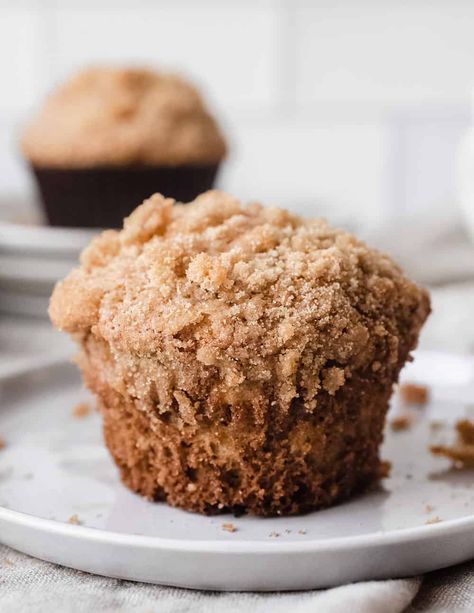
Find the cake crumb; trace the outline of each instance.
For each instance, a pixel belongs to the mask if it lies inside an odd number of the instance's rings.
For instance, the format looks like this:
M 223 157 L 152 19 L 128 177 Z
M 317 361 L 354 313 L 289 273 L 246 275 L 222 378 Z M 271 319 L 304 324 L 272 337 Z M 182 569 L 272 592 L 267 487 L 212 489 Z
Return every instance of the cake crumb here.
M 467 445 L 474 445 L 474 422 L 467 419 L 463 419 L 456 423 L 456 429 L 461 442 Z
M 407 405 L 415 405 L 422 406 L 426 405 L 429 399 L 429 390 L 427 386 L 413 383 L 406 383 L 399 386 L 399 395 L 402 402 Z
M 82 522 L 80 520 L 77 514 L 73 514 L 73 515 L 69 517 L 68 522 L 69 524 L 76 525 L 81 525 Z
M 269 535 L 269 537 L 274 538 L 276 538 L 280 537 L 280 533 L 276 532 L 277 531 L 272 531 Z
M 439 516 L 435 516 L 425 521 L 425 524 L 429 525 L 438 523 L 442 521 L 440 517 Z
M 391 470 L 392 466 L 391 462 L 386 460 L 381 460 L 383 461 L 380 461 L 378 474 L 380 479 L 385 479 L 389 477 L 390 475 Z
M 222 530 L 226 531 L 227 532 L 233 533 L 237 531 L 237 529 L 233 523 L 227 522 L 229 523 L 223 523 L 222 526 Z
M 298 534 L 302 535 L 306 535 L 307 533 L 306 529 L 299 529 L 298 532 Z
M 85 402 L 81 402 L 83 403 L 78 403 L 73 409 L 72 413 L 74 417 L 79 419 L 83 418 L 87 416 L 91 413 L 91 408 L 89 404 Z
M 434 445 L 430 446 L 430 452 L 434 455 L 443 456 L 451 460 L 455 467 L 464 468 L 474 467 L 474 422 L 464 419 L 457 422 L 455 426 L 457 436 L 457 440 L 451 445 Z
M 399 415 L 395 417 L 391 420 L 390 425 L 391 429 L 395 432 L 402 431 L 410 429 L 413 424 L 413 416 L 406 414 L 402 414 L 404 415 Z
M 426 504 L 425 508 L 425 512 L 428 513 L 429 513 L 433 512 L 434 508 L 432 505 L 428 504 Z
M 0 437 L 0 450 L 4 449 L 6 446 L 6 442 L 4 438 L 2 437 Z

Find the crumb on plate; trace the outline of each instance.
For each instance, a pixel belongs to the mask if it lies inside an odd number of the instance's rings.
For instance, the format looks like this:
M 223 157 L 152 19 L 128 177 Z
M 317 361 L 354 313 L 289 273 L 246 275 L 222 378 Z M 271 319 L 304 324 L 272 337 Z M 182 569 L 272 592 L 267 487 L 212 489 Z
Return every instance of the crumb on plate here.
M 464 419 L 457 422 L 456 427 L 457 432 L 461 442 L 467 445 L 474 445 L 474 422 L 468 419 Z
M 457 440 L 451 445 L 434 445 L 430 446 L 430 450 L 433 455 L 443 456 L 451 460 L 455 466 L 461 468 L 474 467 L 474 422 L 464 419 L 457 422 L 455 426 L 457 436 Z
M 81 525 L 82 522 L 80 520 L 77 514 L 73 514 L 73 515 L 69 517 L 68 522 L 69 524 L 76 525 Z
M 6 446 L 6 442 L 4 438 L 2 437 L 0 437 L 0 450 L 4 449 Z
M 442 521 L 440 517 L 438 516 L 432 516 L 434 517 L 430 518 L 425 521 L 425 524 L 429 525 L 438 523 Z
M 389 477 L 392 466 L 391 462 L 386 460 L 382 460 L 379 465 L 379 478 L 381 479 L 385 479 Z
M 395 417 L 390 421 L 390 425 L 391 429 L 395 432 L 402 431 L 410 429 L 413 424 L 413 416 L 407 414 L 403 414 Z
M 307 530 L 303 528 L 303 529 L 298 530 L 298 534 L 302 535 L 306 535 L 307 534 Z
M 272 531 L 269 535 L 269 537 L 274 538 L 276 538 L 280 537 L 280 533 L 276 532 L 277 531 Z
M 237 529 L 235 525 L 233 523 L 229 522 L 227 523 L 223 523 L 222 525 L 222 529 L 227 532 L 233 533 L 237 531 Z
M 73 416 L 76 418 L 83 418 L 87 416 L 91 413 L 91 408 L 89 404 L 85 402 L 81 402 L 76 405 L 73 409 Z
M 405 383 L 400 386 L 399 391 L 399 395 L 402 402 L 407 405 L 414 405 L 423 406 L 427 404 L 429 397 L 429 388 L 424 385 L 412 383 Z

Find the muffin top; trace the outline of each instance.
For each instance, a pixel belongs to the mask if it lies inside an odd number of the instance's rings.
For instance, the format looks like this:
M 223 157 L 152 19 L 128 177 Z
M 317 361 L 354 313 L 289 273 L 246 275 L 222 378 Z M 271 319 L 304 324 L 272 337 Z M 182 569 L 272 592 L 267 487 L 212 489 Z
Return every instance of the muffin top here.
M 26 158 L 39 167 L 68 168 L 98 166 L 144 165 L 186 165 L 215 164 L 225 156 L 226 146 L 218 125 L 208 112 L 197 90 L 178 76 L 144 69 L 92 68 L 76 74 L 50 95 L 37 115 L 24 131 L 21 141 L 22 151 Z
M 319 388 L 333 395 L 358 368 L 387 378 L 403 356 L 415 345 L 418 332 L 429 311 L 428 294 L 408 279 L 388 257 L 370 248 L 346 232 L 331 228 L 324 220 L 305 220 L 284 210 L 255 203 L 243 204 L 221 191 L 209 191 L 185 206 L 155 193 L 127 218 L 121 231 L 104 231 L 82 253 L 81 266 L 56 286 L 50 304 L 50 315 L 55 326 L 73 334 L 80 340 L 91 334 L 105 341 L 117 360 L 127 354 L 126 371 L 137 370 L 150 357 L 182 381 L 182 389 L 198 388 L 206 379 L 219 381 L 220 393 L 244 396 L 258 386 L 273 386 L 279 406 L 288 406 L 295 397 L 314 409 Z

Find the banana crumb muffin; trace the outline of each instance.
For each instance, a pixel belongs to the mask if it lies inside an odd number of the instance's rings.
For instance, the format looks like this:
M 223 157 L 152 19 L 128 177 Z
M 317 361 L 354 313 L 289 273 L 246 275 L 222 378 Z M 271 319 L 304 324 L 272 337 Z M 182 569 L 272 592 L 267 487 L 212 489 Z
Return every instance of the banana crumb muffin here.
M 87 68 L 72 76 L 51 93 L 37 114 L 26 127 L 21 138 L 21 148 L 35 175 L 49 221 L 53 225 L 118 227 L 139 202 L 156 190 L 183 201 L 190 200 L 213 185 L 220 163 L 226 155 L 226 145 L 218 124 L 207 108 L 200 94 L 194 86 L 177 75 L 140 68 L 105 67 Z
M 197 512 L 214 513 L 227 510 L 265 515 L 293 514 L 329 506 L 373 484 L 383 472 L 378 453 L 388 402 L 399 372 L 417 342 L 419 331 L 430 310 L 428 294 L 406 278 L 389 258 L 321 220 L 308 221 L 282 210 L 253 203 L 245 205 L 225 193 L 211 190 L 184 207 L 156 193 L 133 212 L 120 231 L 105 231 L 82 253 L 81 266 L 55 287 L 49 313 L 55 326 L 70 333 L 81 347 L 78 362 L 87 385 L 96 394 L 104 425 L 105 440 L 126 485 L 146 497 Z

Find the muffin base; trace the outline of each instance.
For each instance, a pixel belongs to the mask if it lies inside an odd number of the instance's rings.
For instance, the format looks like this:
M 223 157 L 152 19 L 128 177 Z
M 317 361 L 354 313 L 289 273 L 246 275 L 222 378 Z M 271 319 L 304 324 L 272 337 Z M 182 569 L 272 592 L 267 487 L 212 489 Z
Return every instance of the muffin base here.
M 120 227 L 124 217 L 128 216 L 137 204 L 157 191 L 182 202 L 189 202 L 203 192 L 212 188 L 218 171 L 218 164 L 201 166 L 151 167 L 140 167 L 116 168 L 110 167 L 75 169 L 41 168 L 36 166 L 32 168 L 39 190 L 44 211 L 50 225 L 55 226 L 90 227 Z
M 268 414 L 262 426 L 250 425 L 252 408 L 244 418 L 240 407 L 231 407 L 223 423 L 223 407 L 214 406 L 210 411 L 217 417 L 210 424 L 206 418 L 194 425 L 184 423 L 178 412 L 161 415 L 156 407 L 140 405 L 137 400 L 125 398 L 106 384 L 97 371 L 86 369 L 84 373 L 86 383 L 97 395 L 99 409 L 102 415 L 105 442 L 120 472 L 121 479 L 127 487 L 151 500 L 164 501 L 173 506 L 205 514 L 215 514 L 227 511 L 265 516 L 292 515 L 328 507 L 372 486 L 383 476 L 383 467 L 378 455 L 392 382 L 381 386 L 369 379 L 345 386 L 344 390 L 334 396 L 324 395 L 314 413 L 309 414 L 296 403 L 285 417 L 279 418 L 273 413 Z

